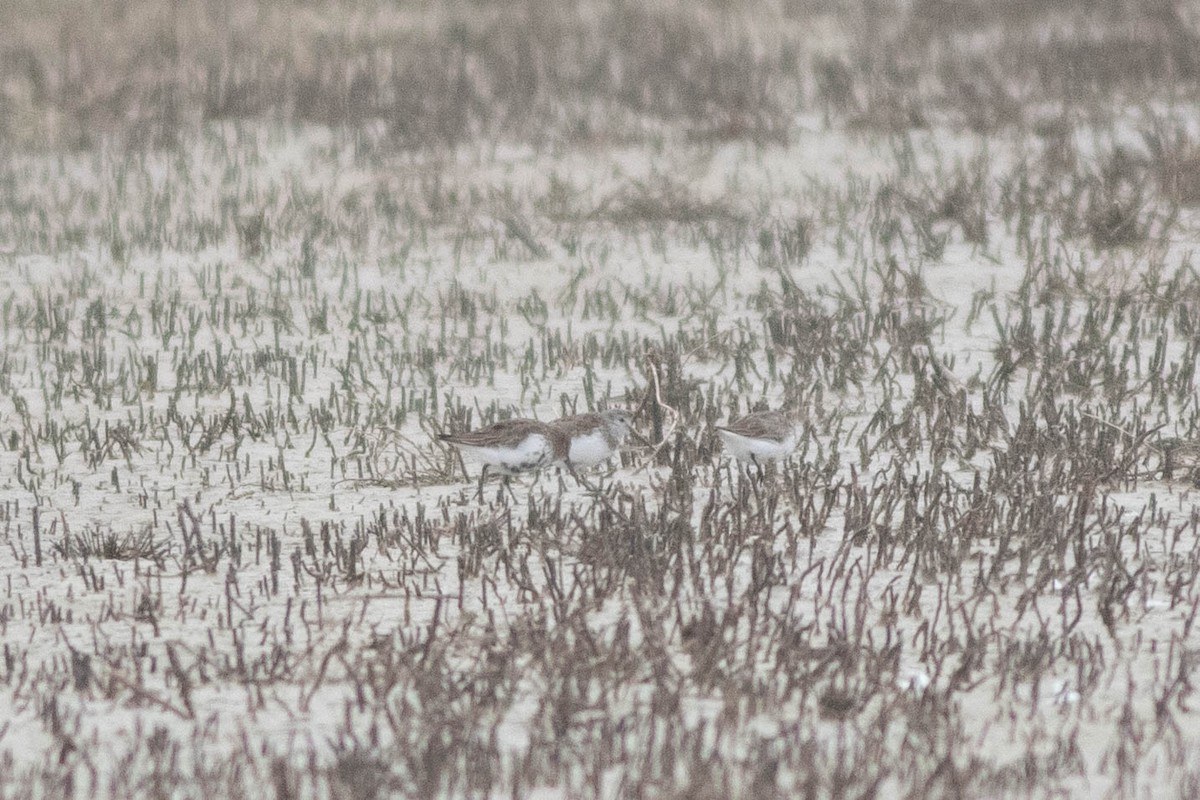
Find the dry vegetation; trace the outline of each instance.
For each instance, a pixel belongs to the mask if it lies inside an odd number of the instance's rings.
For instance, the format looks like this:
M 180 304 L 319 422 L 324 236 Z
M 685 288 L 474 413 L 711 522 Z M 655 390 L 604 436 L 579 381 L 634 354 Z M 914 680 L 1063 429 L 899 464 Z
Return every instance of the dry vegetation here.
M 1192 252 L 1200 234 L 1200 21 L 1190 5 L 1113 0 L 822 3 L 464 2 L 460 4 L 21 2 L 0 15 L 0 451 L 0 797 L 388 797 L 1193 797 L 1200 793 L 1200 724 L 1192 695 L 1200 590 L 1200 392 L 1200 278 Z M 477 500 L 458 460 L 432 439 L 514 413 L 544 418 L 614 404 L 630 407 L 653 447 L 587 482 L 549 473 Z M 807 414 L 798 456 L 760 479 L 722 460 L 711 427 L 762 398 Z

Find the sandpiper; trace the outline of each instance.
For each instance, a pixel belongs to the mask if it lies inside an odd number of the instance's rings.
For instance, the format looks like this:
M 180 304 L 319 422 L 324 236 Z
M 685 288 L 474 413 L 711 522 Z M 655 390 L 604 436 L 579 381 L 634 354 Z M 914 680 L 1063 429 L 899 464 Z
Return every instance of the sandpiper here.
M 761 467 L 764 462 L 780 460 L 790 455 L 797 448 L 798 438 L 795 425 L 786 415 L 778 411 L 763 410 L 750 413 L 724 426 L 717 427 L 727 453 L 740 461 L 753 463 Z
M 439 438 L 483 463 L 478 496 L 482 497 L 483 483 L 489 469 L 507 478 L 514 475 L 538 470 L 554 462 L 566 459 L 569 451 L 569 440 L 565 432 L 548 424 L 529 419 L 516 418 L 498 422 L 483 428 L 458 434 L 441 434 Z
M 595 466 L 614 456 L 632 429 L 632 415 L 624 409 L 611 409 L 595 413 L 588 413 L 563 417 L 550 424 L 568 436 L 569 445 L 566 459 L 560 459 L 569 469 Z

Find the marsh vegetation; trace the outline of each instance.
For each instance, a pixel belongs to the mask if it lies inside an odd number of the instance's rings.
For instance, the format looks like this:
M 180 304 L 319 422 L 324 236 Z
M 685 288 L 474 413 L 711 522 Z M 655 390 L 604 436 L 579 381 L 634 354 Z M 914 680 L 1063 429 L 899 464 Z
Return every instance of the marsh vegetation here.
M 548 2 L 419 4 L 105 1 L 88 6 L 10 2 L 0 29 L 0 611 L 0 796 L 342 797 L 1192 797 L 1200 792 L 1200 725 L 1192 696 L 1200 599 L 1200 398 L 1195 382 L 1200 335 L 1200 20 L 1189 5 L 1108 0 L 913 2 Z M 628 408 L 648 441 L 584 484 L 549 471 L 483 493 L 437 436 L 518 415 L 548 419 L 613 406 Z M 760 478 L 724 458 L 714 427 L 762 402 L 805 414 L 798 454 Z

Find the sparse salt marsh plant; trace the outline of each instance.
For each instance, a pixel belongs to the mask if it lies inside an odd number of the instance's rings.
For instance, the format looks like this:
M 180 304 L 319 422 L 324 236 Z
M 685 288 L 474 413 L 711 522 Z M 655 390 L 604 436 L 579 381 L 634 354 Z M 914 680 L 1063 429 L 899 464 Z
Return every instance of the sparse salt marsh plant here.
M 165 538 L 156 539 L 152 529 L 148 527 L 142 530 L 123 533 L 93 529 L 77 534 L 64 533 L 53 546 L 59 557 L 64 560 L 82 559 L 86 561 L 91 559 L 129 561 L 136 559 L 149 560 L 161 565 L 170 551 L 171 541 Z

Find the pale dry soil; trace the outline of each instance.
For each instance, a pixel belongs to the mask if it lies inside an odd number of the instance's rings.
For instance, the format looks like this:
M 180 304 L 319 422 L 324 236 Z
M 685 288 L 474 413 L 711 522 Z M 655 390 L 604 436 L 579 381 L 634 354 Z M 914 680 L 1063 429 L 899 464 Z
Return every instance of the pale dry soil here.
M 964 242 L 947 222 L 945 251 L 924 259 L 902 232 L 886 246 L 870 229 L 870 200 L 884 180 L 936 183 L 956 165 L 983 158 L 998 174 L 1031 143 L 986 141 L 948 130 L 912 133 L 902 154 L 894 141 L 830 129 L 804 118 L 791 145 L 568 149 L 466 148 L 446 157 L 376 156 L 324 131 L 215 127 L 177 154 L 27 156 L 14 161 L 11 222 L 43 214 L 45 240 L 16 237 L 2 248 L 0 374 L 0 616 L 5 658 L 0 674 L 0 793 L 70 770 L 78 792 L 106 791 L 118 774 L 149 775 L 166 758 L 186 777 L 197 763 L 240 762 L 247 785 L 275 780 L 280 766 L 332 770 L 354 742 L 367 749 L 429 734 L 439 712 L 467 721 L 461 735 L 500 757 L 488 767 L 495 795 L 620 797 L 664 733 L 654 727 L 665 686 L 673 687 L 694 748 L 723 758 L 734 793 L 748 794 L 763 752 L 779 755 L 769 781 L 787 793 L 806 779 L 784 753 L 797 741 L 818 742 L 811 763 L 829 765 L 870 738 L 884 764 L 927 764 L 930 792 L 948 791 L 935 775 L 940 751 L 950 769 L 991 771 L 988 793 L 1158 796 L 1196 781 L 1200 724 L 1191 694 L 1197 602 L 1194 491 L 1186 477 L 1164 480 L 1146 449 L 1139 479 L 1099 480 L 1074 540 L 1087 551 L 1108 547 L 1131 587 L 1116 607 L 1097 600 L 1116 572 L 1077 571 L 1081 550 L 1066 547 L 1027 563 L 996 535 L 962 540 L 962 516 L 928 506 L 922 482 L 944 483 L 946 503 L 961 512 L 1005 450 L 1002 436 L 951 455 L 872 423 L 884 407 L 889 421 L 930 384 L 902 371 L 836 386 L 825 369 L 795 373 L 800 353 L 767 344 L 758 291 L 780 285 L 751 240 L 731 243 L 682 223 L 612 225 L 577 210 L 611 207 L 633 187 L 670 183 L 739 214 L 818 220 L 810 253 L 787 270 L 802 292 L 828 306 L 840 286 L 880 293 L 887 256 L 922 274 L 947 396 L 982 414 L 980 381 L 995 369 L 998 319 L 1028 273 L 1014 232 L 993 221 L 987 244 Z M 680 365 L 698 398 L 687 416 L 665 415 L 671 445 L 704 444 L 684 500 L 668 494 L 672 471 L 635 446 L 612 471 L 592 474 L 624 515 L 639 496 L 651 511 L 666 502 L 694 533 L 687 579 L 667 574 L 659 596 L 631 573 L 601 594 L 589 580 L 593 543 L 615 514 L 566 475 L 514 481 L 515 502 L 491 483 L 481 504 L 455 458 L 432 440 L 454 410 L 476 424 L 498 411 L 552 419 L 563 405 L 637 404 L 654 391 L 645 343 L 681 349 Z M 802 401 L 806 440 L 794 460 L 758 485 L 722 459 L 696 408 L 718 420 L 758 399 Z M 557 729 L 547 724 L 547 697 L 567 689 L 526 651 L 507 664 L 497 646 L 536 629 L 553 648 L 590 635 L 598 664 L 614 651 L 656 652 L 657 662 L 630 665 L 602 692 L 580 676 L 580 698 Z M 1089 290 L 1120 292 L 1153 260 L 1176 266 L 1189 248 L 1187 238 L 1155 244 L 1155 257 L 1064 242 L 1059 255 L 1095 280 Z M 364 676 L 429 652 L 463 682 L 435 707 L 420 686 L 402 680 L 363 691 Z M 789 691 L 788 647 L 836 653 L 845 641 L 864 647 L 861 658 L 823 660 L 819 679 L 846 691 L 848 710 L 824 690 Z M 741 609 L 717 642 L 731 664 L 725 679 L 698 678 L 701 657 L 686 622 Z M 845 495 L 896 480 L 912 482 L 913 506 L 848 518 Z M 564 755 L 559 770 L 539 761 L 556 734 L 578 754 L 594 746 L 606 721 L 623 724 L 624 759 Z M 917 518 L 962 560 L 951 570 L 930 547 L 888 545 L 887 530 Z M 233 219 L 263 210 L 272 232 L 260 256 L 241 247 Z M 750 541 L 702 541 L 707 524 L 766 513 Z M 1146 426 L 1184 435 L 1192 400 L 1145 409 Z M 492 669 L 505 670 L 504 701 L 471 709 L 470 681 Z M 107 536 L 151 543 L 138 557 L 81 551 Z M 534 255 L 505 228 L 510 211 L 529 222 L 546 255 Z M 922 791 L 910 771 L 880 772 L 879 793 Z M 681 792 L 697 762 L 680 763 L 656 785 Z M 301 789 L 331 796 L 346 791 L 335 771 Z M 308 242 L 287 221 L 307 214 L 325 226 Z M 1025 401 L 1019 376 L 1005 403 L 1012 428 Z M 1084 492 L 1046 498 L 1045 513 L 1078 507 Z M 558 223 L 530 201 L 562 199 Z M 556 532 L 530 523 L 531 515 L 564 519 Z M 1185 349 L 1171 338 L 1161 358 L 1169 366 Z M 765 593 L 751 589 L 765 568 L 775 576 Z M 816 526 L 808 502 L 833 506 Z M 381 197 L 402 209 L 386 223 Z M 963 656 L 984 640 L 979 663 Z M 170 790 L 193 797 L 201 782 Z

